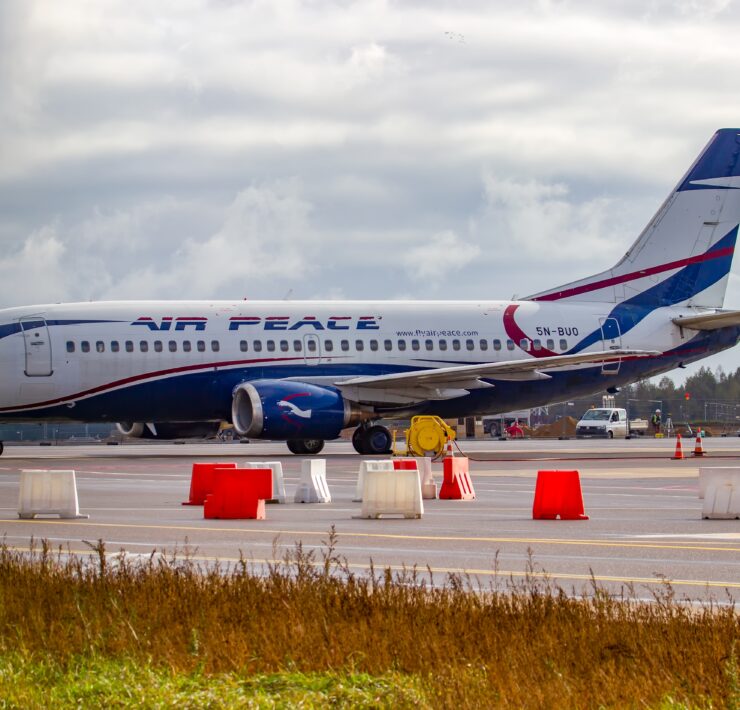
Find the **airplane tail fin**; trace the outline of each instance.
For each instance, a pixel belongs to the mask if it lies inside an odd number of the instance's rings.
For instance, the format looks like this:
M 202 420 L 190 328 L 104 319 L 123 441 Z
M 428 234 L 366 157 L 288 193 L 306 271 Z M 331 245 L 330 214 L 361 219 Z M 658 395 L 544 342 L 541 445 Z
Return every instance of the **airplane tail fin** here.
M 649 308 L 674 305 L 720 308 L 723 304 L 740 222 L 740 129 L 719 129 L 703 151 L 622 259 L 610 270 L 533 295 L 524 300 L 578 302 L 595 302 L 637 305 Z

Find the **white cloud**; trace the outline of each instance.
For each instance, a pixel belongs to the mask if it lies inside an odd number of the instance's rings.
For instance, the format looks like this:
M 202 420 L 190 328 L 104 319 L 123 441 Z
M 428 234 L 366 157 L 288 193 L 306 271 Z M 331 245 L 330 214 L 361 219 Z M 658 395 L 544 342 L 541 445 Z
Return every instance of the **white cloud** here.
M 481 252 L 477 245 L 465 242 L 452 231 L 445 231 L 433 235 L 416 246 L 404 250 L 401 259 L 409 276 L 413 279 L 434 281 L 438 281 L 444 276 L 448 278 L 453 274 L 459 271 L 474 260 Z

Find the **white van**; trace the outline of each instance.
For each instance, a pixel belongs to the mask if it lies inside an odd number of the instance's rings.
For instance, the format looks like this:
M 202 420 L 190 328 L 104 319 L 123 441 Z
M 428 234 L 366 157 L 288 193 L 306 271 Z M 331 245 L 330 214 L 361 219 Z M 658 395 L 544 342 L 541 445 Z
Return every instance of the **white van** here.
M 621 408 L 593 408 L 586 411 L 576 426 L 576 438 L 596 437 L 615 438 L 627 438 L 629 434 L 629 426 L 626 410 Z

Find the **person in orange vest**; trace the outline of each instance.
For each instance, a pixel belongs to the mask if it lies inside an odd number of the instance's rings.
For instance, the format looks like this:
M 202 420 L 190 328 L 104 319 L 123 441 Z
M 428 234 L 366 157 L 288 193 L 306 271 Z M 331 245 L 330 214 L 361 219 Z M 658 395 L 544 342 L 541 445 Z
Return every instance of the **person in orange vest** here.
M 507 435 L 512 438 L 523 438 L 524 432 L 521 426 L 519 425 L 518 420 L 515 420 L 506 430 Z

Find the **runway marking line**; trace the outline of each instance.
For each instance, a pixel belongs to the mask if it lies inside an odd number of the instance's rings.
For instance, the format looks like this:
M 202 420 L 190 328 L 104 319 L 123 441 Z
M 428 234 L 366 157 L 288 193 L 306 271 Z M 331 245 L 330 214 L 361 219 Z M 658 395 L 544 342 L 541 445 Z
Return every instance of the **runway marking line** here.
M 695 544 L 619 542 L 594 540 L 555 539 L 549 538 L 526 538 L 453 536 L 418 535 L 383 533 L 347 532 L 337 532 L 338 537 L 350 537 L 448 542 L 515 543 L 584 546 L 619 548 L 736 552 L 740 553 L 740 547 L 715 547 Z M 4 523 L 19 524 L 57 525 L 99 528 L 112 528 L 165 530 L 187 532 L 249 533 L 278 536 L 286 535 L 311 536 L 327 536 L 329 531 L 309 531 L 248 528 L 202 527 L 182 525 L 165 525 L 122 523 L 99 523 L 57 519 L 44 519 L 22 520 L 0 520 L 0 526 Z
M 666 577 L 621 577 L 610 575 L 605 575 L 570 573 L 555 573 L 547 571 L 534 571 L 475 569 L 424 566 L 422 573 L 429 571 L 436 574 L 454 574 L 472 577 L 535 578 L 539 579 L 608 582 L 627 584 L 634 584 L 708 587 L 719 588 L 740 588 L 740 582 L 729 582 L 721 581 L 673 579 Z M 267 559 L 224 557 L 189 555 L 187 559 L 195 562 L 228 563 L 226 564 L 245 562 L 251 565 L 285 565 L 285 559 Z M 372 564 L 373 568 L 382 570 L 389 569 L 396 572 L 411 571 L 409 565 L 388 564 Z M 130 553 L 122 551 L 107 553 L 106 557 L 114 558 L 123 553 L 125 557 L 148 558 L 150 553 Z M 63 554 L 70 554 L 83 557 L 96 557 L 93 550 L 73 550 L 63 550 Z M 371 568 L 370 563 L 345 563 L 346 568 L 367 571 Z M 323 566 L 323 562 L 314 562 L 312 566 L 319 568 Z M 21 548 L 10 548 L 20 552 L 27 552 Z

